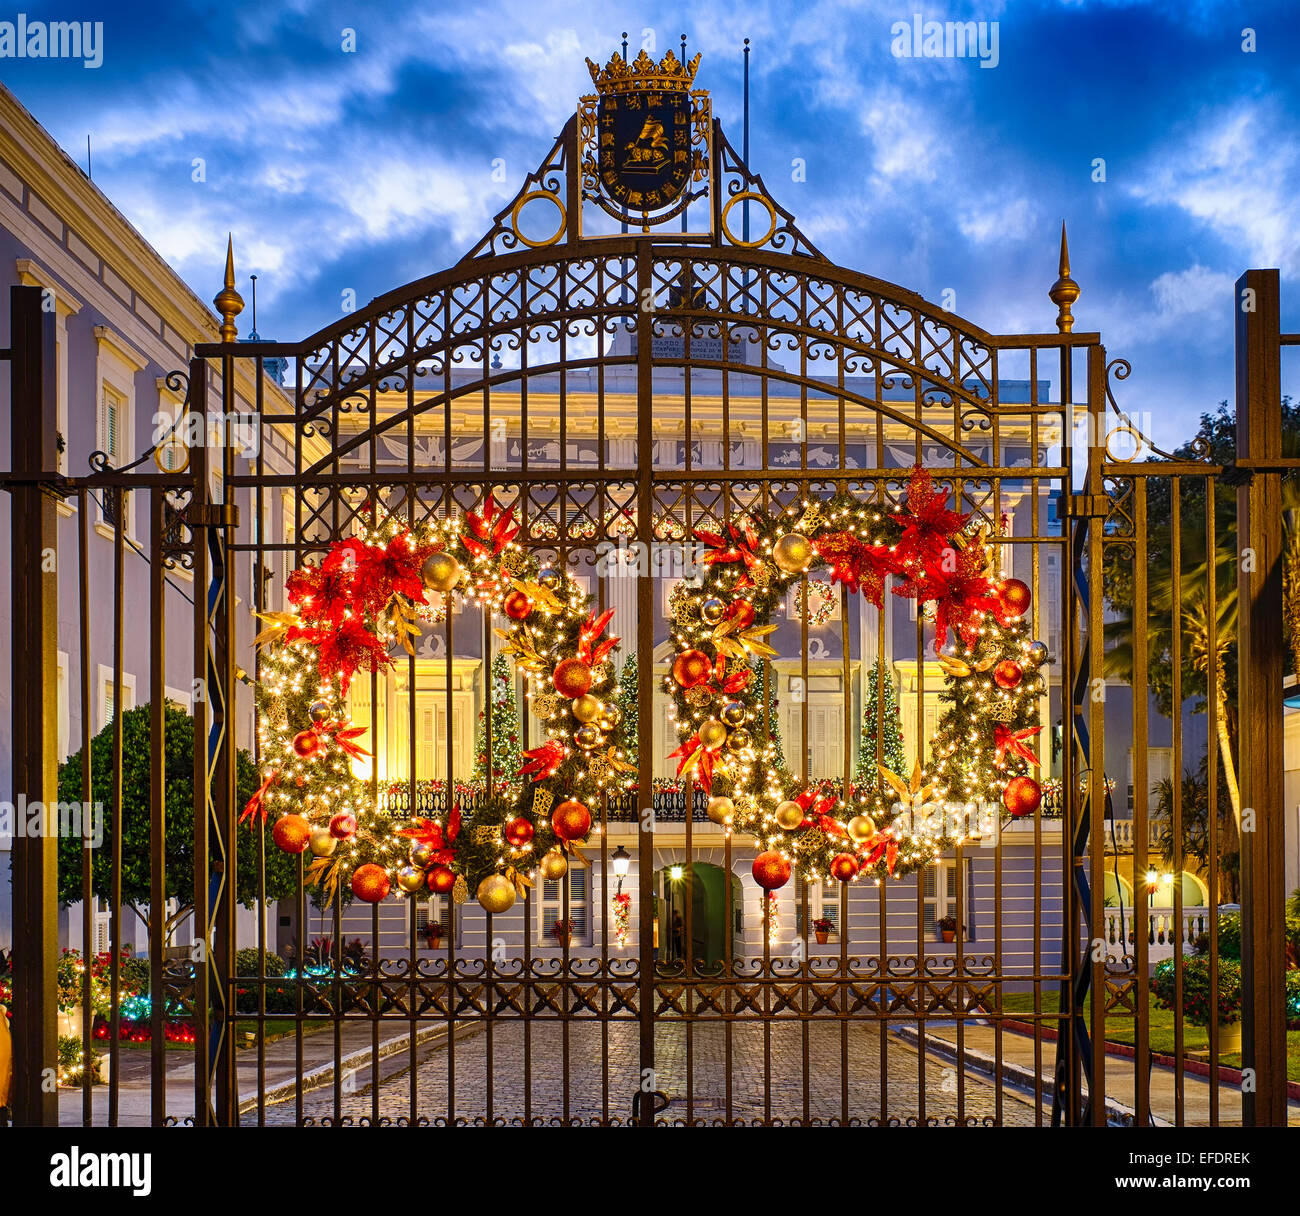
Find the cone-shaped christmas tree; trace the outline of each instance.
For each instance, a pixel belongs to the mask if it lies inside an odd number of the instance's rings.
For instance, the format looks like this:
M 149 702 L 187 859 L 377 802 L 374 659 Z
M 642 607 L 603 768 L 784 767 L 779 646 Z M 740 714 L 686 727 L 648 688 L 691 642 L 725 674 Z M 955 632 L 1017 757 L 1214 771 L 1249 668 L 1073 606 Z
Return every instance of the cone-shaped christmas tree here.
M 628 654 L 620 672 L 618 690 L 615 703 L 621 714 L 620 722 L 613 741 L 622 751 L 625 762 L 636 767 L 638 763 L 639 747 L 638 670 L 636 650 L 632 650 Z
M 491 759 L 492 773 L 491 790 L 505 792 L 517 783 L 517 774 L 523 762 L 520 740 L 520 732 L 513 676 L 506 654 L 498 652 L 492 663 L 491 694 Z M 487 786 L 488 744 L 486 714 L 480 711 L 480 723 L 475 748 L 475 763 L 470 782 Z
M 879 658 L 869 672 L 863 714 L 855 776 L 855 783 L 874 788 L 877 782 L 877 762 L 897 773 L 902 774 L 907 770 L 898 703 L 894 684 Z M 877 743 L 878 724 L 883 717 L 882 745 L 878 754 Z

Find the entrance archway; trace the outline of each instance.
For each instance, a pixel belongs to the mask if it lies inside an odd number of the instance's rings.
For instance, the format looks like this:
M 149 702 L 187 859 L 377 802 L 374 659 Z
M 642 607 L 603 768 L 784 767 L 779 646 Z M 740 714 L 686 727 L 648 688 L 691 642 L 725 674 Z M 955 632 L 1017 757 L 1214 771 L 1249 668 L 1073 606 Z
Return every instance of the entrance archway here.
M 712 969 L 734 957 L 741 941 L 743 897 L 740 879 L 719 866 L 706 862 L 697 861 L 692 864 L 689 882 L 684 862 L 672 862 L 654 873 L 657 956 L 661 964 L 685 963 L 688 926 L 695 968 Z

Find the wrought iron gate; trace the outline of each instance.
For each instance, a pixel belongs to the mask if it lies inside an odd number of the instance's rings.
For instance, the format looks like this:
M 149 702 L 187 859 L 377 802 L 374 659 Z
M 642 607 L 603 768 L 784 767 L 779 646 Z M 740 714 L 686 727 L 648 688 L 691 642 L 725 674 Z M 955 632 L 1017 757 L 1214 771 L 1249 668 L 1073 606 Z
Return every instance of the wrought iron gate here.
M 1099 335 L 1072 332 L 1073 283 L 1062 243 L 1056 332 L 993 336 L 907 291 L 832 264 L 803 235 L 712 123 L 705 233 L 583 235 L 582 124 L 575 118 L 488 234 L 458 265 L 385 296 L 301 343 L 236 342 L 233 265 L 219 297 L 224 341 L 197 349 L 185 380 L 185 409 L 220 428 L 177 472 L 149 471 L 150 458 L 68 479 L 54 475 L 44 412 L 54 397 L 36 298 L 15 288 L 12 350 L 15 685 L 36 692 L 15 702 L 15 789 L 53 794 L 51 592 L 32 571 L 32 553 L 50 543 L 55 495 L 79 499 L 82 648 L 91 605 L 86 508 L 91 495 L 113 500 L 115 681 L 122 683 L 124 495 L 149 501 L 154 900 L 165 903 L 164 765 L 165 631 L 192 629 L 195 700 L 194 951 L 169 962 L 159 917 L 150 940 L 151 1122 L 639 1122 L 1079 1123 L 1151 1118 L 1148 939 L 1122 928 L 1118 947 L 1103 931 L 1110 822 L 1105 741 L 1107 562 L 1131 561 L 1135 866 L 1148 855 L 1147 706 L 1149 507 L 1160 481 L 1173 508 L 1172 585 L 1188 585 L 1187 543 L 1222 551 L 1213 486 L 1226 469 L 1193 454 L 1160 464 L 1116 459 L 1110 448 L 1117 416 Z M 239 722 L 247 723 L 251 613 L 277 608 L 285 571 L 349 532 L 379 505 L 413 522 L 479 508 L 489 493 L 514 506 L 528 544 L 589 575 L 598 605 L 635 608 L 641 732 L 637 796 L 602 804 L 591 872 L 603 912 L 587 948 L 544 946 L 531 892 L 521 920 L 472 926 L 448 903 L 445 946 L 420 950 L 415 900 L 402 904 L 401 946 L 392 946 L 387 910 L 370 907 L 365 965 L 345 965 L 343 938 L 359 915 L 334 902 L 315 971 L 305 965 L 310 896 L 302 877 L 280 908 L 297 933 L 296 975 L 268 973 L 273 925 L 240 932 L 235 874 L 251 849 L 259 900 L 266 894 L 265 838 L 236 830 Z M 942 871 L 952 894 L 927 896 L 925 881 L 794 893 L 792 937 L 747 893 L 737 943 L 730 901 L 721 958 L 696 957 L 696 866 L 740 869 L 744 844 L 703 820 L 696 791 L 656 792 L 655 673 L 668 622 L 651 557 L 743 513 L 843 491 L 886 512 L 897 505 L 911 463 L 923 463 L 992 526 L 1008 567 L 1032 585 L 1034 634 L 1052 641 L 1053 667 L 1039 755 L 1059 774 L 1060 822 L 1039 815 L 986 848 L 960 847 Z M 1241 546 L 1259 550 L 1259 573 L 1241 574 L 1242 654 L 1241 801 L 1259 816 L 1243 852 L 1247 1059 L 1259 1075 L 1245 1118 L 1285 1121 L 1285 1063 L 1280 995 L 1280 796 L 1266 778 L 1280 763 L 1280 687 L 1277 363 L 1277 273 L 1253 270 L 1245 279 L 1265 305 L 1241 321 Z M 494 646 L 490 622 L 448 610 L 427 636 L 428 655 L 403 660 L 406 691 L 387 728 L 407 738 L 404 771 L 371 774 L 374 795 L 400 807 L 442 809 L 464 770 L 457 724 L 460 645 L 486 688 Z M 839 664 L 812 658 L 808 593 L 797 610 L 801 688 L 823 678 L 843 699 L 841 773 L 812 771 L 812 700 L 786 716 L 806 779 L 853 778 L 854 683 L 869 660 L 913 659 L 913 748 L 925 754 L 925 616 L 897 632 L 838 601 Z M 55 1103 L 32 1082 L 53 1051 L 48 1011 L 55 939 L 49 841 L 15 842 L 19 1117 L 53 1122 Z M 166 1089 L 164 1046 L 171 1005 L 195 1026 L 193 1104 L 188 1114 Z M 635 935 L 621 948 L 608 915 L 614 849 L 626 839 L 636 859 Z M 655 872 L 681 865 L 683 957 L 657 939 Z M 1135 1051 L 1131 1103 L 1109 1092 L 1105 1039 L 1131 1021 Z M 83 1120 L 119 1122 L 119 1012 L 107 1027 L 114 1069 L 104 1113 L 85 1084 Z M 193 624 L 164 619 L 164 582 L 179 567 L 194 580 Z M 561 224 L 549 240 L 526 238 L 520 217 L 534 201 L 554 208 Z M 942 906 L 983 932 L 938 943 L 927 919 Z M 239 384 L 252 384 L 253 455 L 235 443 Z M 840 926 L 835 948 L 819 951 L 809 933 L 814 904 Z M 422 679 L 441 755 L 418 754 Z M 1177 514 L 1193 484 L 1207 505 L 1190 540 Z M 275 1077 L 273 1031 L 293 1038 L 292 1081 Z M 735 205 L 761 214 L 762 239 L 734 234 Z M 1221 583 L 1202 572 L 1213 655 Z M 116 715 L 112 776 L 120 807 L 123 740 Z M 378 745 L 381 690 L 375 675 L 366 696 Z M 111 901 L 115 986 L 123 907 Z M 1181 614 L 1167 606 L 1178 681 Z M 1222 707 L 1209 664 L 1210 738 Z M 293 368 L 287 392 L 267 375 L 283 359 Z M 1171 1112 L 1186 1118 L 1181 1062 Z M 1210 1122 L 1220 1121 L 1218 1080 L 1210 1083 Z M 574 888 L 564 883 L 558 908 L 569 920 Z M 248 975 L 237 953 L 258 950 Z

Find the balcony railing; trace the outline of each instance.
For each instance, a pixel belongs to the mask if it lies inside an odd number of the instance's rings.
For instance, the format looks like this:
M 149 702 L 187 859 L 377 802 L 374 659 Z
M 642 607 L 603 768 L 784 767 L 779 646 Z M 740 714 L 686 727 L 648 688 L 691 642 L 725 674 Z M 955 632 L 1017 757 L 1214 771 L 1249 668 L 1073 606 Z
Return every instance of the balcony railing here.
M 390 814 L 441 818 L 448 812 L 446 789 L 439 784 L 423 783 L 417 788 L 413 802 L 407 786 L 401 785 L 380 794 L 380 808 Z M 665 823 L 686 822 L 686 795 L 684 790 L 655 790 L 653 804 L 656 820 Z M 635 822 L 637 818 L 637 797 L 635 792 L 609 795 L 608 822 Z M 456 789 L 456 803 L 464 815 L 471 816 L 487 802 L 489 796 L 480 786 L 460 785 Z M 697 787 L 693 792 L 693 822 L 708 823 L 706 811 L 709 796 Z
M 1147 908 L 1145 932 L 1149 959 L 1154 962 L 1172 956 L 1177 944 L 1184 954 L 1194 953 L 1197 938 L 1208 933 L 1215 909 L 1205 906 L 1183 907 L 1180 924 L 1173 907 L 1157 907 Z M 1124 955 L 1126 946 L 1129 953 L 1135 953 L 1141 924 L 1135 908 L 1107 907 L 1104 916 L 1104 934 L 1112 956 Z M 1217 911 L 1222 914 L 1237 911 L 1237 905 L 1221 905 Z

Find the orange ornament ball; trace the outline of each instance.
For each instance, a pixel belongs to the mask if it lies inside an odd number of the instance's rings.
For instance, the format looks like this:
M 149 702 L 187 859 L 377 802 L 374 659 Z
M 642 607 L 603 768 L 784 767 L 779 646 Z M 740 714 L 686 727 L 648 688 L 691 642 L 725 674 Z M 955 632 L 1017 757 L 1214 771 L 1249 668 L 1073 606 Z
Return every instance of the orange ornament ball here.
M 346 812 L 341 812 L 332 816 L 329 822 L 330 835 L 339 840 L 348 840 L 357 834 L 358 824 L 356 817 Z
M 452 891 L 456 880 L 454 872 L 445 865 L 435 865 L 426 872 L 426 882 L 430 891 L 437 894 L 446 894 Z
M 752 874 L 755 881 L 761 888 L 767 891 L 778 889 L 786 884 L 791 876 L 791 864 L 788 858 L 773 849 L 758 854 L 752 864 Z
M 841 853 L 832 858 L 829 869 L 832 877 L 841 882 L 847 882 L 851 880 L 857 875 L 859 867 L 857 861 L 851 854 Z
M 354 873 L 351 882 L 351 889 L 355 897 L 365 902 L 378 903 L 387 897 L 391 888 L 391 881 L 385 868 L 376 864 L 371 863 L 360 866 Z
M 575 699 L 584 695 L 590 690 L 593 680 L 593 673 L 590 665 L 580 658 L 572 657 L 563 660 L 555 667 L 553 678 L 554 687 L 559 694 L 570 699 Z
M 1023 615 L 1030 605 L 1031 599 L 1031 589 L 1021 580 L 1012 578 L 1001 581 L 997 589 L 997 594 L 1000 607 L 1000 613 L 1004 620 L 1008 619 L 1013 620 Z
M 993 677 L 998 686 L 1005 690 L 1011 690 L 1020 684 L 1023 674 L 1021 665 L 1012 660 L 1005 660 L 997 664 L 993 671 Z
M 689 689 L 707 680 L 712 672 L 712 663 L 707 654 L 697 648 L 681 652 L 674 661 L 672 671 L 673 677 L 682 688 Z
M 309 759 L 313 757 L 321 750 L 322 740 L 318 734 L 311 730 L 304 730 L 295 735 L 292 742 L 293 749 L 298 756 L 304 759 Z
M 274 825 L 272 833 L 274 842 L 282 851 L 292 854 L 301 854 L 309 847 L 311 835 L 311 826 L 303 816 L 295 814 L 287 814 L 278 819 Z
M 1042 791 L 1037 781 L 1030 777 L 1022 775 L 1012 779 L 1004 789 L 1002 799 L 1007 811 L 1015 818 L 1025 817 L 1034 813 L 1041 803 Z
M 531 598 L 523 592 L 516 590 L 506 596 L 503 606 L 506 615 L 515 621 L 522 621 L 530 615 L 534 606 Z
M 552 828 L 558 838 L 564 841 L 573 841 L 585 838 L 590 831 L 592 819 L 589 809 L 583 804 L 575 800 L 567 800 L 554 807 L 551 818 Z

